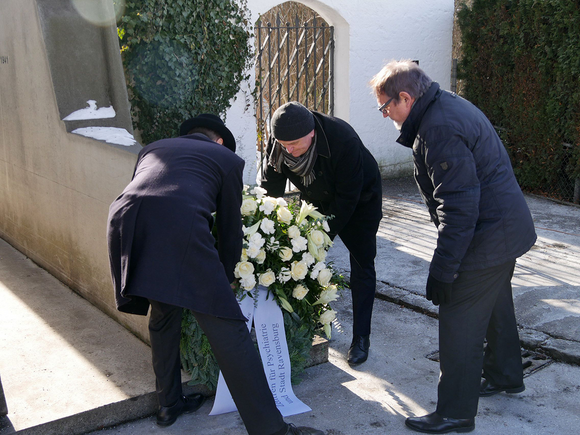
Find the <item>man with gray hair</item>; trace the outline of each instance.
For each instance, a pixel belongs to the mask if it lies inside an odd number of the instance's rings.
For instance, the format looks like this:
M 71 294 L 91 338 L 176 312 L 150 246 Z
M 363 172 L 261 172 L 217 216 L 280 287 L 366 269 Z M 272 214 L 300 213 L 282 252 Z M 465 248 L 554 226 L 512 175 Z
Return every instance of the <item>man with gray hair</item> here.
M 430 265 L 426 286 L 426 297 L 439 307 L 440 375 L 436 411 L 423 417 L 408 417 L 405 424 L 413 430 L 429 433 L 468 432 L 474 429 L 479 397 L 505 392 L 516 393 L 524 391 L 522 362 L 511 285 L 516 259 L 532 247 L 536 239 L 533 221 L 524 197 L 515 178 L 507 152 L 492 125 L 482 112 L 471 103 L 453 93 L 442 90 L 411 60 L 389 62 L 370 82 L 384 118 L 390 117 L 400 132 L 397 142 L 413 150 L 415 180 L 438 232 L 437 243 Z

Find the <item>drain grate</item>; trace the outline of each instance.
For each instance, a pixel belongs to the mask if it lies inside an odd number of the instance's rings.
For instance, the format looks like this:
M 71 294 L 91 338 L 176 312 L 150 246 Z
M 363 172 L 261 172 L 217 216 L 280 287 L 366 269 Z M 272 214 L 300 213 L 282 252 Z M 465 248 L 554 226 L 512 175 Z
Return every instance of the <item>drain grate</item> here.
M 523 368 L 524 370 L 524 378 L 529 376 L 551 364 L 553 361 L 550 357 L 544 354 L 538 352 L 532 351 L 525 349 L 521 350 Z M 439 352 L 438 350 L 426 355 L 426 358 L 436 362 L 440 362 L 439 356 Z

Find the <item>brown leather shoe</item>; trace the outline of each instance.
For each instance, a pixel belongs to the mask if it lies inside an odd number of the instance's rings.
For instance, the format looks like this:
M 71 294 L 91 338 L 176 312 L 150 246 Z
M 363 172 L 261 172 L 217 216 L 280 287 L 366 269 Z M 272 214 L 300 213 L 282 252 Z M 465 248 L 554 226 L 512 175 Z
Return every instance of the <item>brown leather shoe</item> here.
M 193 394 L 186 396 L 182 396 L 175 405 L 167 407 L 160 407 L 157 413 L 156 420 L 158 426 L 167 427 L 173 424 L 181 414 L 194 412 L 201 407 L 205 400 L 205 396 L 198 394 Z
M 525 385 L 523 384 L 519 386 L 501 386 L 495 385 L 490 382 L 486 379 L 484 379 L 481 384 L 479 394 L 480 397 L 486 397 L 494 395 L 503 392 L 510 394 L 522 393 L 525 389 Z
M 406 426 L 413 430 L 425 433 L 440 434 L 452 432 L 464 433 L 473 431 L 475 428 L 474 418 L 468 419 L 458 419 L 443 417 L 435 412 L 421 417 L 408 417 L 405 422 Z

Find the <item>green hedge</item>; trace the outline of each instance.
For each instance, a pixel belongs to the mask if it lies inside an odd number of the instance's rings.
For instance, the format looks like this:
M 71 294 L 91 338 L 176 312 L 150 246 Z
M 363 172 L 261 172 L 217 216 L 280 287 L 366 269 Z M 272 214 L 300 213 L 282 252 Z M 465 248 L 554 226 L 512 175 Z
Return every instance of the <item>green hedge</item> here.
M 222 114 L 228 108 L 230 99 L 237 94 L 241 80 L 248 78 L 246 73 L 253 55 L 250 40 L 253 30 L 248 20 L 249 13 L 245 0 L 141 0 L 127 1 L 125 12 L 118 26 L 123 61 L 134 123 L 145 143 L 177 135 L 180 122 L 189 117 L 208 112 Z
M 494 124 L 502 128 L 502 135 L 512 159 L 514 170 L 522 188 L 536 192 L 546 192 L 550 186 L 561 184 L 561 177 L 571 180 L 580 177 L 580 2 L 576 0 L 474 0 L 471 8 L 465 7 L 459 11 L 458 18 L 462 36 L 463 58 L 459 65 L 459 77 L 465 81 L 465 97 L 482 109 Z M 572 144 L 566 148 L 563 143 Z M 553 196 L 563 196 L 557 192 Z

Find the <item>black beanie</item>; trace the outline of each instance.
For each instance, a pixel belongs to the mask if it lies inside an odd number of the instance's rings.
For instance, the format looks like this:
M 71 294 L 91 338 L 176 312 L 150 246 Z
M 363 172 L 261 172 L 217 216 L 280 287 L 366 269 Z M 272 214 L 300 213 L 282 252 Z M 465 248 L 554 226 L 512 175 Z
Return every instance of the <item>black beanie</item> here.
M 279 107 L 274 113 L 272 117 L 271 124 L 272 134 L 275 139 L 285 141 L 292 141 L 304 137 L 313 130 L 315 126 L 314 117 L 310 110 L 298 102 L 289 102 Z

